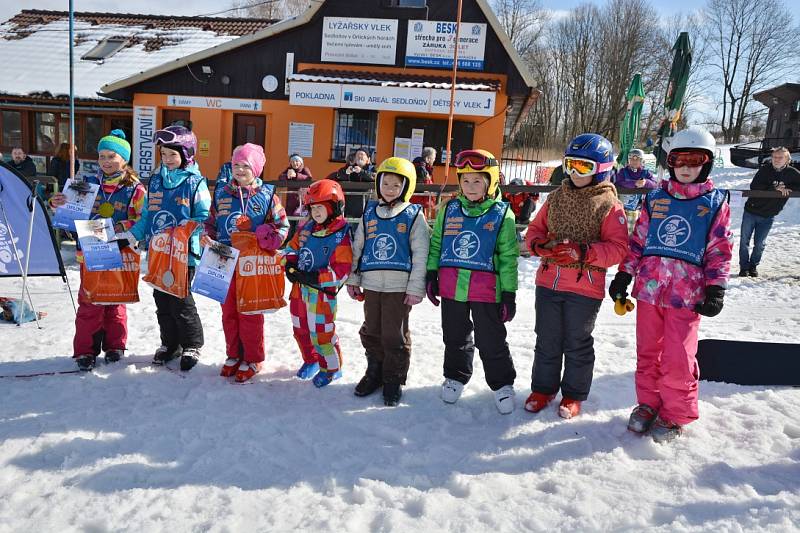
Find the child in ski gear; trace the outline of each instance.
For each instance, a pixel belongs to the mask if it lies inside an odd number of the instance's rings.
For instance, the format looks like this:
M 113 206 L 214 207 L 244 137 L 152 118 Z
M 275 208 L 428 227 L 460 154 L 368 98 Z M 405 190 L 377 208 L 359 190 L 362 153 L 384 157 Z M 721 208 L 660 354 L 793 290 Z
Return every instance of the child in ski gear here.
M 91 213 L 91 219 L 112 218 L 116 232 L 121 233 L 131 228 L 142 216 L 147 194 L 135 171 L 128 166 L 131 148 L 122 130 L 113 130 L 110 134 L 101 138 L 98 144 L 98 163 L 101 171 L 95 176 L 87 176 L 84 181 L 101 185 Z M 127 310 L 125 305 L 95 305 L 86 295 L 83 286 L 84 269 L 81 269 L 81 286 L 78 293 L 78 309 L 75 321 L 76 330 L 73 340 L 73 357 L 81 370 L 91 370 L 101 350 L 105 351 L 105 361 L 109 363 L 118 361 L 126 350 L 127 334 Z M 50 200 L 50 206 L 57 207 L 66 203 L 66 197 L 58 192 Z M 84 262 L 80 249 L 77 254 L 78 263 Z
M 344 194 L 340 184 L 328 178 L 312 183 L 305 200 L 310 211 L 310 218 L 299 225 L 297 232 L 284 250 L 286 275 L 293 284 L 290 295 L 290 310 L 295 338 L 299 346 L 304 363 L 296 375 L 302 379 L 313 378 L 314 386 L 323 387 L 341 376 L 341 352 L 334 322 L 336 313 L 338 291 L 346 280 L 352 265 L 351 231 L 343 215 L 344 205 Z
M 351 298 L 364 302 L 364 322 L 359 332 L 367 356 L 367 369 L 354 391 L 356 396 L 368 396 L 382 386 L 385 406 L 396 406 L 400 400 L 410 364 L 411 344 L 408 323 L 411 307 L 421 302 L 425 294 L 425 281 L 430 233 L 421 205 L 409 203 L 415 189 L 417 175 L 413 164 L 405 159 L 393 157 L 382 162 L 377 171 L 376 191 L 379 200 L 369 202 L 354 237 L 352 270 L 347 281 L 347 290 Z
M 142 241 L 147 245 L 154 235 L 176 227 L 192 220 L 200 224 L 189 240 L 187 287 L 190 283 L 200 256 L 199 234 L 202 229 L 202 224 L 208 216 L 211 200 L 206 181 L 194 160 L 197 144 L 195 133 L 182 126 L 175 125 L 156 131 L 154 140 L 161 154 L 161 165 L 158 172 L 151 176 L 148 187 L 148 196 L 141 219 L 128 231 L 118 235 L 119 239 L 134 243 Z M 180 368 L 186 372 L 197 363 L 204 340 L 202 325 L 191 292 L 183 299 L 158 290 L 153 291 L 162 344 L 155 352 L 153 364 L 163 364 L 180 355 Z
M 650 432 L 656 442 L 670 441 L 680 434 L 683 426 L 698 418 L 698 367 L 696 359 L 700 315 L 715 316 L 721 311 L 732 255 L 729 206 L 726 200 L 727 192 L 715 189 L 710 177 L 716 143 L 711 134 L 699 127 L 691 127 L 677 133 L 671 140 L 667 161 L 670 177 L 657 189 L 648 194 L 640 217 L 630 238 L 630 249 L 608 290 L 613 300 L 626 300 L 629 283 L 636 277 L 632 293 L 637 300 L 637 365 L 635 380 L 638 405 L 631 415 L 627 428 L 638 433 Z
M 526 243 L 532 254 L 542 258 L 536 276 L 536 339 L 531 390 L 524 409 L 536 413 L 545 408 L 561 389 L 560 416 L 568 419 L 580 414 L 581 404 L 589 395 L 595 358 L 592 333 L 605 291 L 605 274 L 608 267 L 617 264 L 627 254 L 627 228 L 623 208 L 616 196 L 616 188 L 607 178 L 613 170 L 614 157 L 611 142 L 599 135 L 586 133 L 574 138 L 566 148 L 563 163 L 566 178 L 558 189 L 550 193 L 545 203 L 528 227 Z
M 225 184 L 217 184 L 209 216 L 205 223 L 205 238 L 200 240 L 203 245 L 210 239 L 231 246 L 231 233 L 238 231 L 256 232 L 259 245 L 264 250 L 278 250 L 288 232 L 289 223 L 274 186 L 264 184 L 260 178 L 266 159 L 262 147 L 248 143 L 234 150 L 231 160 L 233 179 Z M 219 374 L 224 377 L 235 376 L 236 382 L 245 382 L 260 372 L 265 358 L 264 337 L 264 314 L 242 314 L 237 311 L 236 274 L 235 272 L 226 299 L 222 306 L 222 323 L 225 336 L 227 358 Z
M 512 320 L 516 312 L 515 296 L 517 288 L 519 250 L 513 213 L 501 198 L 499 183 L 499 163 L 490 152 L 482 150 L 465 150 L 456 155 L 454 164 L 459 180 L 459 195 L 439 209 L 433 231 L 427 263 L 426 288 L 428 299 L 437 306 L 441 304 L 442 330 L 445 347 L 442 401 L 455 404 L 472 375 L 474 351 L 476 345 L 484 367 L 486 382 L 494 393 L 496 407 L 504 415 L 514 410 L 514 382 L 516 373 L 506 338 L 505 322 Z
M 650 171 L 643 166 L 644 158 L 644 152 L 640 149 L 633 148 L 628 152 L 628 164 L 618 170 L 614 175 L 612 181 L 618 188 L 639 188 L 654 189 L 657 187 L 657 183 Z M 639 194 L 624 194 L 619 196 L 627 218 L 629 234 L 632 233 L 635 223 L 638 218 L 643 202 L 643 195 Z

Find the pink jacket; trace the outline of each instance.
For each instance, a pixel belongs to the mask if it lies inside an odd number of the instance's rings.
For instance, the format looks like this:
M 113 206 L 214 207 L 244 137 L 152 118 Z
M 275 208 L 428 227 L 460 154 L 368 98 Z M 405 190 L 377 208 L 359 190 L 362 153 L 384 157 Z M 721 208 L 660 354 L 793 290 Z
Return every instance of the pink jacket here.
M 540 264 L 536 277 L 536 285 L 558 291 L 570 292 L 596 299 L 603 299 L 605 294 L 605 269 L 619 263 L 628 251 L 627 243 L 628 235 L 626 218 L 621 204 L 616 203 L 602 221 L 599 241 L 590 243 L 587 253 L 587 264 L 603 269 L 602 272 L 585 270 L 580 273 L 574 268 L 564 268 L 554 264 L 546 265 Z M 529 250 L 533 240 L 547 236 L 549 232 L 547 219 L 549 206 L 545 203 L 528 227 L 526 238 L 526 244 Z
M 655 256 L 642 256 L 644 243 L 649 229 L 650 218 L 647 208 L 643 209 L 630 238 L 630 250 L 626 258 L 620 265 L 620 270 L 635 276 L 632 294 L 634 298 L 659 307 L 685 308 L 692 309 L 705 298 L 705 286 L 712 285 L 727 286 L 732 252 L 732 242 L 730 228 L 730 207 L 726 201 L 720 208 L 710 230 L 702 267 L 674 258 Z M 711 191 L 715 187 L 710 179 L 703 183 L 681 184 L 673 179 L 662 181 L 662 188 L 671 195 L 677 198 L 691 199 Z

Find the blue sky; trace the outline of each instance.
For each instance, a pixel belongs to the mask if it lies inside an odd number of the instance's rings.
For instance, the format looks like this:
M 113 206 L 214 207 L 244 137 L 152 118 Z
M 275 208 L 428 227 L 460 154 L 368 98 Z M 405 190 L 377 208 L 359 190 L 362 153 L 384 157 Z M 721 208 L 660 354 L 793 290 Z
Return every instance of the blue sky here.
M 699 9 L 707 3 L 703 0 L 650 0 L 659 12 L 667 16 L 681 11 L 688 12 Z M 554 10 L 569 10 L 583 3 L 589 2 L 601 5 L 606 1 L 594 0 L 542 0 L 543 7 Z M 800 3 L 796 0 L 783 0 L 796 19 L 800 18 Z

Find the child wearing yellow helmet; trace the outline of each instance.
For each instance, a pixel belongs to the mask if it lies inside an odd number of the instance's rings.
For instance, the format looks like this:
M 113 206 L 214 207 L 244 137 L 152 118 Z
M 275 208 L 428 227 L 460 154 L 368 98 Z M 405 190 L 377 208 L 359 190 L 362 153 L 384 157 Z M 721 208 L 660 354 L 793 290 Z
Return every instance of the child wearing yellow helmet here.
M 382 386 L 385 406 L 396 406 L 400 401 L 410 362 L 410 337 L 408 323 L 411 307 L 421 302 L 425 293 L 425 273 L 429 242 L 429 228 L 420 205 L 409 203 L 416 184 L 416 170 L 410 161 L 396 156 L 384 160 L 377 169 L 376 192 L 379 200 L 368 203 L 354 237 L 352 270 L 347 282 L 348 294 L 354 299 L 364 302 L 364 322 L 359 333 L 367 356 L 367 370 L 353 392 L 358 396 L 368 396 Z
M 492 154 L 483 150 L 469 150 L 458 153 L 454 163 L 459 178 L 460 194 L 440 208 L 434 225 L 427 265 L 427 296 L 434 305 L 442 307 L 442 330 L 445 347 L 444 362 L 444 380 L 441 396 L 445 403 L 456 403 L 473 373 L 474 346 L 478 347 L 483 364 L 487 383 L 494 392 L 495 405 L 501 414 L 510 414 L 514 408 L 514 382 L 516 374 L 506 338 L 505 322 L 512 320 L 516 312 L 515 295 L 517 288 L 517 259 L 519 254 L 514 214 L 500 198 L 499 183 L 499 162 Z

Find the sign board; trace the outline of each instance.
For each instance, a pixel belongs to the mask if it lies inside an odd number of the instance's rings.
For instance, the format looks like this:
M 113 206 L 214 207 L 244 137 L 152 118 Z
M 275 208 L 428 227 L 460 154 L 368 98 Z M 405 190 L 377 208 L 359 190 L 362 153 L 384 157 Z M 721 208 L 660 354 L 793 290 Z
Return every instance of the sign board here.
M 443 114 L 449 114 L 450 90 L 444 89 L 385 87 L 374 85 L 362 85 L 291 81 L 290 86 L 290 104 L 303 106 L 394 111 Z M 495 114 L 496 93 L 491 91 L 456 90 L 455 95 L 455 115 L 491 116 Z
M 290 81 L 290 104 L 293 105 L 336 108 L 340 107 L 341 97 L 341 85 L 337 84 L 306 82 Z
M 405 61 L 405 66 L 444 68 L 452 68 L 454 51 L 456 23 L 443 21 L 408 20 L 408 28 Z M 462 22 L 459 34 L 459 41 L 458 68 L 468 70 L 483 70 L 487 28 L 486 24 Z
M 245 111 L 259 111 L 263 109 L 261 100 L 253 99 L 244 99 L 226 98 L 195 96 L 184 96 L 168 95 L 166 104 L 170 107 L 184 107 L 214 109 L 224 110 Z
M 398 19 L 372 19 L 345 17 L 324 17 L 322 36 L 321 61 L 340 63 L 357 63 L 395 65 L 396 56 L 398 24 Z
M 308 123 L 290 122 L 289 129 L 288 155 L 297 154 L 305 158 L 309 158 L 313 157 L 313 149 L 314 127 L 314 123 Z
M 134 169 L 141 177 L 146 179 L 150 177 L 153 172 L 155 165 L 155 155 L 154 134 L 156 130 L 156 108 L 152 106 L 134 106 L 133 113 L 133 125 L 134 147 L 131 163 Z
M 424 145 L 424 136 L 425 130 L 423 129 L 414 128 L 411 135 L 410 160 L 421 156 Z
M 411 160 L 411 138 L 406 138 L 396 137 L 394 140 L 393 156 Z

